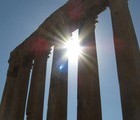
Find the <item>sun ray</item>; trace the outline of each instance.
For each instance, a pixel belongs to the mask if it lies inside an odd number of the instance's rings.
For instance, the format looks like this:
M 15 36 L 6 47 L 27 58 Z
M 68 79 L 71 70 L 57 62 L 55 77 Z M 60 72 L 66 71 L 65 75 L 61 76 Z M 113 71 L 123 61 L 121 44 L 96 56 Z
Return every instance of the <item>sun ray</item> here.
M 75 59 L 76 61 L 78 57 L 82 52 L 82 47 L 80 45 L 80 41 L 78 35 L 78 30 L 77 30 L 72 33 L 72 37 L 70 39 L 69 37 L 69 41 L 68 39 L 64 46 L 65 49 L 66 47 L 67 53 L 66 51 L 66 55 L 68 58 L 73 60 L 74 63 Z

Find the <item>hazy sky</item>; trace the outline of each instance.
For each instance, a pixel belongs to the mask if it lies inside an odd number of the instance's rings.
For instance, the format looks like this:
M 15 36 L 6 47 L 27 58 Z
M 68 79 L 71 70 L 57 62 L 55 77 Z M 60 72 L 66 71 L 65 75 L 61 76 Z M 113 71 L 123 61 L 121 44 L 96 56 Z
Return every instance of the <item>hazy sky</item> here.
M 8 62 L 9 56 L 11 51 L 28 37 L 31 33 L 35 31 L 42 22 L 54 11 L 59 7 L 64 4 L 67 0 L 13 0 L 0 0 L 0 55 L 0 100 L 1 98 L 6 78 L 6 75 L 8 67 Z M 122 120 L 121 115 L 121 110 L 119 92 L 118 80 L 117 78 L 116 63 L 115 59 L 113 42 L 112 31 L 111 20 L 108 8 L 106 11 L 99 15 L 98 19 L 99 23 L 96 26 L 96 35 L 98 55 L 99 64 L 100 84 L 101 90 L 102 106 L 103 120 Z M 140 46 L 140 44 L 140 10 L 139 11 L 140 0 L 129 0 L 129 5 L 132 16 L 133 21 L 139 43 Z M 73 118 L 69 118 L 69 120 L 74 120 Z

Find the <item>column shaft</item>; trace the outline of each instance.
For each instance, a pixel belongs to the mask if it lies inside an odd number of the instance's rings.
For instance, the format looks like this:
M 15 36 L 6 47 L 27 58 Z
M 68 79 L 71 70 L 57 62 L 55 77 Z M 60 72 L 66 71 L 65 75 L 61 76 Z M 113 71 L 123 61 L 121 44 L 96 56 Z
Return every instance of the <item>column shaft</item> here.
M 138 45 L 134 29 L 131 18 L 130 13 L 128 7 L 127 0 L 116 0 L 118 1 L 113 0 L 109 0 L 109 3 L 111 12 L 113 29 L 114 37 L 115 48 L 117 64 L 118 74 L 120 86 L 121 98 L 122 103 L 123 119 L 126 120 L 140 120 L 140 72 L 140 54 Z
M 10 58 L 8 73 L 7 72 L 7 77 L 5 86 L 2 98 L 2 100 L 0 108 L 0 119 L 3 120 L 11 120 L 9 117 L 11 112 L 11 108 L 14 96 L 15 85 L 17 82 L 17 76 L 19 72 L 19 70 L 16 59 L 15 57 L 14 60 L 15 58 L 14 62 L 12 58 L 12 61 Z
M 83 53 L 80 57 L 79 55 L 78 72 L 78 114 L 78 120 L 101 120 L 101 107 L 100 94 L 99 83 L 98 68 L 97 55 L 96 50 L 96 46 L 94 32 L 94 19 L 88 19 L 80 23 L 80 30 L 79 28 L 80 34 L 79 32 L 80 36 L 81 44 L 84 49 L 83 48 Z
M 32 60 L 28 57 L 21 57 L 23 58 L 18 60 L 20 61 L 19 68 L 19 72 L 17 78 L 17 82 L 13 84 L 15 84 L 15 88 L 13 92 L 13 96 L 14 96 L 11 108 L 10 112 L 11 111 L 9 116 L 10 120 L 24 120 L 24 116 L 25 110 L 26 100 L 28 88 L 29 79 L 31 66 Z
M 52 72 L 50 85 L 49 100 L 48 105 L 47 120 L 66 120 L 67 118 L 67 80 L 68 76 L 67 78 L 68 72 L 68 65 L 67 60 L 63 58 L 64 56 L 64 50 L 62 50 L 62 47 L 57 49 L 55 45 L 54 52 L 53 61 Z
M 45 56 L 39 56 L 35 58 L 34 63 L 32 75 L 30 89 L 28 100 L 27 111 L 26 116 L 27 114 L 27 120 L 42 120 L 43 115 L 43 111 L 44 97 L 45 86 L 46 68 L 46 63 L 47 57 Z

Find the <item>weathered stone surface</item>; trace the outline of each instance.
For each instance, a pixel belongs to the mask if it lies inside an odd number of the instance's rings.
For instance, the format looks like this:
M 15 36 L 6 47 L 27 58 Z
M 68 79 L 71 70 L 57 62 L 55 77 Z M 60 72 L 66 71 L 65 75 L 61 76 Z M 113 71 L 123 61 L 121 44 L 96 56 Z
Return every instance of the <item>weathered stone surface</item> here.
M 114 37 L 115 48 L 117 64 L 118 73 L 120 88 L 122 105 L 123 117 L 124 120 L 140 120 L 140 72 L 140 54 L 138 45 L 135 33 L 132 22 L 130 14 L 128 7 L 127 0 L 109 0 L 109 5 L 110 7 L 112 20 Z
M 54 54 L 53 61 L 52 72 L 50 86 L 49 96 L 48 109 L 47 116 L 47 120 L 66 120 L 67 118 L 67 94 L 68 74 L 68 62 L 66 58 L 64 58 L 64 55 L 65 51 L 61 48 L 63 47 L 54 46 Z M 60 70 L 60 65 L 63 68 L 61 69 Z
M 5 87 L 3 94 L 3 95 L 0 108 L 0 119 L 5 120 L 10 120 L 9 116 L 11 112 L 11 108 L 14 98 L 14 94 L 13 90 L 14 91 L 16 86 L 15 85 L 17 82 L 17 77 L 19 72 L 18 61 L 17 57 L 15 55 L 13 59 L 12 56 L 9 61 L 9 68 L 7 73 L 7 77 Z
M 46 74 L 46 65 L 47 59 L 46 55 L 42 55 L 44 56 L 39 56 L 35 58 L 34 63 L 32 75 L 30 89 L 28 100 L 27 110 L 26 114 L 27 120 L 42 120 L 43 115 L 43 111 L 44 97 L 45 86 Z
M 19 60 L 19 71 L 17 76 L 17 80 L 18 81 L 14 82 L 14 87 L 15 87 L 13 91 L 12 90 L 13 94 L 13 98 L 10 112 L 9 119 L 10 120 L 24 120 L 25 107 L 27 94 L 29 80 L 30 72 L 32 61 L 32 59 L 28 56 L 24 57 L 21 57 Z
M 78 28 L 80 29 L 80 36 L 83 36 L 82 44 L 88 48 L 84 50 L 85 53 L 86 63 L 83 59 L 79 58 L 78 89 L 78 120 L 101 120 L 101 109 L 100 100 L 99 81 L 97 60 L 95 39 L 92 33 L 92 25 L 96 23 L 90 18 L 96 16 L 106 9 L 107 4 L 109 5 L 111 12 L 113 27 L 115 47 L 119 80 L 120 86 L 122 104 L 123 118 L 125 120 L 140 120 L 140 73 L 139 75 L 140 67 L 140 54 L 136 37 L 127 4 L 127 0 L 69 0 L 66 4 L 61 7 L 52 14 L 41 24 L 37 30 L 22 43 L 12 51 L 9 63 L 9 70 L 8 70 L 6 83 L 0 108 L 0 119 L 5 120 L 23 120 L 28 83 L 30 71 L 30 66 L 24 66 L 22 62 L 19 62 L 19 54 L 20 52 L 20 57 L 29 56 L 35 60 L 32 77 L 31 87 L 29 97 L 27 113 L 27 120 L 42 120 L 43 104 L 44 97 L 46 62 L 51 46 L 60 44 L 65 41 L 70 35 L 70 33 Z M 54 58 L 53 67 L 50 90 L 48 109 L 48 116 L 47 120 L 66 120 L 67 112 L 67 70 L 65 73 L 58 71 L 57 64 L 61 58 L 63 52 L 57 49 L 54 53 Z M 46 56 L 41 57 L 45 52 Z M 67 68 L 67 62 L 65 67 Z
M 94 23 L 95 18 L 90 18 L 92 19 L 86 19 L 86 20 L 81 22 L 79 27 L 80 32 L 80 36 L 81 44 L 83 48 L 83 53 L 81 57 L 79 55 L 78 68 L 78 111 L 77 120 L 100 120 L 102 119 L 101 114 L 101 107 L 100 94 L 99 83 L 98 66 L 96 49 L 96 45 L 94 33 L 94 27 L 95 21 Z

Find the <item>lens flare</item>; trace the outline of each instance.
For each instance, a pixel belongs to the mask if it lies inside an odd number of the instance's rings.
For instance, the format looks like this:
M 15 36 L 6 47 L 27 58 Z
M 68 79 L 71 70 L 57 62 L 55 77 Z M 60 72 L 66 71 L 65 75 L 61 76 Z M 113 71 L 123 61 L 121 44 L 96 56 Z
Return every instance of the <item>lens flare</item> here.
M 72 33 L 72 37 L 65 43 L 65 47 L 67 50 L 67 54 L 66 52 L 67 57 L 70 57 L 68 58 L 75 60 L 73 59 L 77 59 L 78 55 L 80 55 L 82 49 L 81 48 L 79 42 L 80 42 L 78 36 L 78 30 L 76 30 L 76 31 Z

